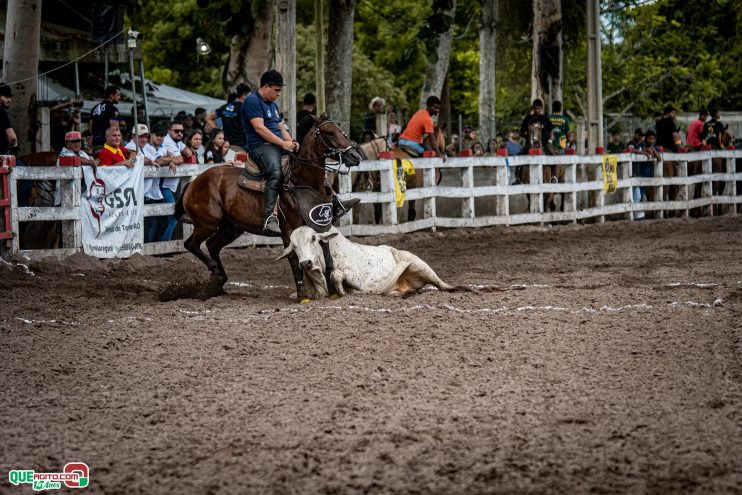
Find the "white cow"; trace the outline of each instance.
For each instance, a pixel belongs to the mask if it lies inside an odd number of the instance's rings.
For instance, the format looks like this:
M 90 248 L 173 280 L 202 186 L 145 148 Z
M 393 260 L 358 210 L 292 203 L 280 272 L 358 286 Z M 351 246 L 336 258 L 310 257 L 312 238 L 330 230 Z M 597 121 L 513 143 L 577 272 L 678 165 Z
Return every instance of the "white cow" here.
M 326 264 L 320 242 L 328 243 L 335 267 L 331 276 L 332 282 L 340 295 L 346 295 L 346 289 L 363 293 L 388 295 L 403 294 L 408 291 L 419 289 L 430 283 L 445 291 L 454 289 L 438 277 L 428 264 L 412 253 L 387 246 L 368 246 L 351 242 L 333 227 L 327 233 L 318 233 L 307 226 L 302 226 L 292 232 L 289 245 L 278 259 L 284 258 L 295 252 L 304 271 L 308 290 L 313 297 L 321 296 L 329 294 L 325 277 Z

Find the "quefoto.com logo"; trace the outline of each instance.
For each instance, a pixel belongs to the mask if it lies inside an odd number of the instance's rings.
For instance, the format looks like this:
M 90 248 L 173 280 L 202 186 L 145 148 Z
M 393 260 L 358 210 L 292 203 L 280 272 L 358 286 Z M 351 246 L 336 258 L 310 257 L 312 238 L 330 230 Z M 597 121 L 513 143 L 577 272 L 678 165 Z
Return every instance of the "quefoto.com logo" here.
M 9 479 L 10 483 L 16 486 L 20 484 L 31 484 L 34 491 L 48 490 L 53 489 L 60 489 L 63 483 L 67 488 L 84 488 L 88 486 L 90 479 L 89 468 L 86 463 L 76 462 L 71 462 L 64 466 L 63 472 L 59 473 L 47 472 L 36 472 L 33 470 L 11 470 L 9 473 Z

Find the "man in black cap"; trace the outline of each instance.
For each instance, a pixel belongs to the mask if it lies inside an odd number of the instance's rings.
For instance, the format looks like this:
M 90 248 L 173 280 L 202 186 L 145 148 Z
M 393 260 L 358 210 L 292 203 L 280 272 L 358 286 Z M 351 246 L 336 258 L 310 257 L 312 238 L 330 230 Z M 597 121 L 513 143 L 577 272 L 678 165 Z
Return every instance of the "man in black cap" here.
M 12 98 L 12 92 L 10 86 L 3 84 L 0 87 L 0 155 L 5 155 L 10 154 L 11 150 L 18 146 L 18 141 L 14 130 L 12 127 L 7 111 L 11 104 Z
M 543 102 L 539 99 L 535 99 L 532 104 L 532 109 L 522 122 L 520 131 L 522 136 L 526 137 L 527 142 L 524 149 L 532 147 L 529 141 L 529 126 L 537 122 L 541 124 L 541 146 L 547 154 L 552 154 L 548 145 L 552 135 L 553 125 L 549 119 L 543 114 L 544 109 Z
M 672 105 L 666 105 L 663 116 L 656 124 L 657 145 L 662 147 L 666 151 L 677 153 L 678 149 L 681 145 L 681 141 L 678 129 L 675 123 L 676 111 Z
M 253 160 L 262 166 L 266 182 L 264 220 L 263 230 L 275 233 L 280 233 L 278 218 L 272 213 L 278 196 L 281 177 L 280 161 L 283 154 L 298 151 L 299 145 L 290 135 L 283 124 L 280 111 L 275 102 L 280 95 L 285 85 L 281 74 L 275 70 L 270 70 L 261 75 L 260 88 L 245 99 L 242 106 L 242 120 L 246 141 L 246 145 Z
M 312 116 L 316 114 L 316 97 L 311 93 L 307 93 L 304 97 L 301 110 L 297 113 L 296 118 L 297 125 L 296 130 L 297 141 L 301 146 L 307 134 L 315 122 Z

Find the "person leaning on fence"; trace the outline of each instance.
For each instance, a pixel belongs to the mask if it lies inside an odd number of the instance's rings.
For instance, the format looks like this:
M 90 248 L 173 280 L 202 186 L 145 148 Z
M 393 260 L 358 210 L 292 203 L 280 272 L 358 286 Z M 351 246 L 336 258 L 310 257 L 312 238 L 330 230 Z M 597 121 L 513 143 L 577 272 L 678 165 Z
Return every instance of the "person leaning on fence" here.
M 140 151 L 147 145 L 149 141 L 150 135 L 148 127 L 144 124 L 138 124 L 136 133 L 137 137 L 137 141 L 136 144 L 133 137 L 125 146 L 127 150 L 136 152 L 138 147 Z M 145 165 L 147 164 L 145 159 Z
M 81 165 L 86 165 L 94 167 L 98 165 L 98 161 L 82 150 L 82 137 L 80 133 L 76 131 L 69 131 L 64 137 L 64 144 L 59 154 L 56 165 L 60 167 L 60 162 L 59 158 L 75 156 L 79 157 Z M 55 206 L 61 205 L 61 197 L 59 181 L 58 180 L 55 190 Z
M 152 130 L 149 141 L 143 148 L 142 152 L 144 156 L 144 165 L 158 168 L 163 167 L 168 167 L 171 173 L 175 173 L 177 169 L 176 165 L 173 161 L 174 156 L 166 150 L 163 144 L 164 138 L 166 134 L 166 129 L 160 125 L 154 125 Z M 163 197 L 160 186 L 160 178 L 146 178 L 144 181 L 144 198 L 145 204 L 162 203 Z M 154 242 L 159 240 L 159 232 L 161 228 L 159 218 L 151 217 L 146 217 L 144 229 L 145 237 L 145 242 Z
M 701 140 L 703 145 L 709 145 L 712 149 L 717 150 L 722 149 L 721 142 L 721 137 L 724 132 L 724 127 L 720 119 L 721 115 L 719 110 L 715 108 L 711 108 L 709 111 L 711 117 L 708 121 L 704 123 L 701 133 Z
M 131 152 L 121 145 L 122 139 L 121 130 L 117 127 L 111 127 L 106 130 L 105 135 L 106 140 L 98 155 L 99 165 L 104 166 L 125 166 L 130 169 L 134 166 L 137 152 Z
M 426 108 L 417 111 L 409 121 L 405 129 L 400 136 L 398 144 L 412 150 L 421 156 L 426 149 L 433 150 L 445 162 L 447 158 L 444 150 L 439 149 L 437 139 L 434 128 L 433 117 L 439 115 L 441 102 L 438 97 L 431 95 L 426 102 Z
M 689 125 L 686 137 L 686 143 L 689 149 L 693 151 L 698 151 L 702 148 L 703 144 L 701 136 L 704 126 L 704 124 L 708 118 L 709 114 L 708 110 L 701 108 L 698 119 L 693 120 Z
M 191 150 L 193 154 L 196 158 L 196 163 L 200 164 L 204 164 L 204 155 L 205 149 L 203 145 L 203 132 L 199 129 L 193 129 L 188 135 L 184 141 L 186 146 Z
M 118 109 L 115 104 L 121 100 L 121 94 L 120 89 L 116 86 L 109 86 L 105 89 L 104 100 L 93 107 L 88 127 L 93 137 L 93 147 L 96 151 L 105 144 L 107 139 L 106 134 L 108 128 L 119 128 L 121 119 Z

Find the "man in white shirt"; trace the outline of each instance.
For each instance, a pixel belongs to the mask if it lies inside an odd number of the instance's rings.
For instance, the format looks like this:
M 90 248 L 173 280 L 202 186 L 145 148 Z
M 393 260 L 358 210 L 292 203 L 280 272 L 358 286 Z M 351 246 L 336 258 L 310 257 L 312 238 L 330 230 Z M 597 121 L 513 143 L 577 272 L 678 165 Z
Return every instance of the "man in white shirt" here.
M 82 151 L 82 138 L 80 133 L 76 131 L 70 131 L 65 134 L 65 141 L 64 146 L 60 152 L 57 161 L 57 166 L 60 166 L 59 158 L 75 156 L 79 157 L 81 165 L 97 166 L 97 160 L 94 159 L 84 151 Z M 61 194 L 59 180 L 56 184 L 54 198 L 54 206 L 61 206 Z
M 184 133 L 184 126 L 180 121 L 170 122 L 167 136 L 164 137 L 163 144 L 165 150 L 173 156 L 171 163 L 178 165 L 184 163 L 184 157 L 189 157 L 194 153 L 183 143 Z M 166 178 L 162 180 L 160 187 L 164 203 L 175 203 L 175 195 L 180 179 L 178 178 Z M 167 225 L 160 241 L 169 241 L 177 224 L 177 220 L 174 215 L 167 216 Z

